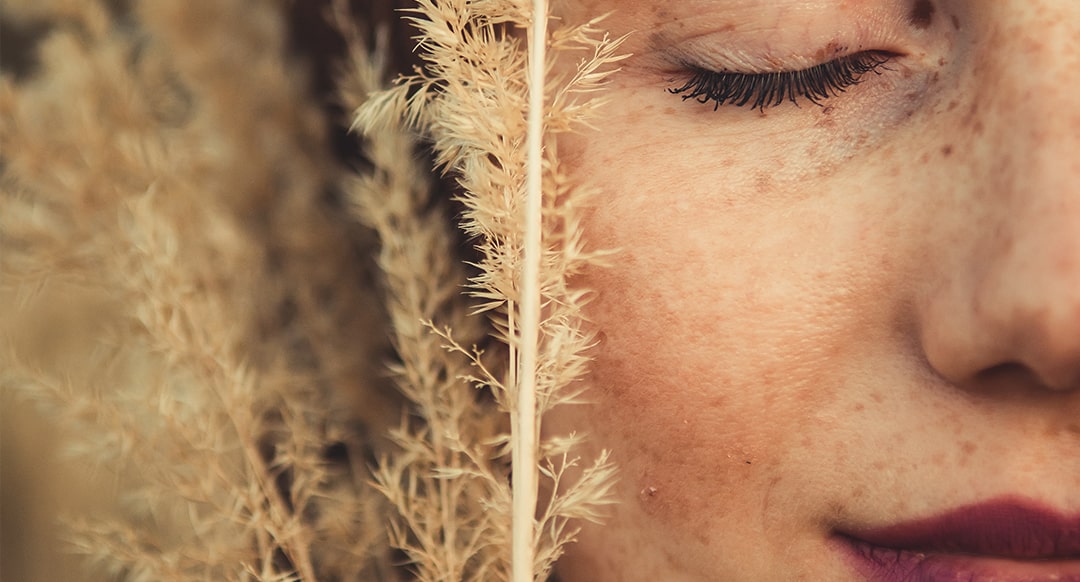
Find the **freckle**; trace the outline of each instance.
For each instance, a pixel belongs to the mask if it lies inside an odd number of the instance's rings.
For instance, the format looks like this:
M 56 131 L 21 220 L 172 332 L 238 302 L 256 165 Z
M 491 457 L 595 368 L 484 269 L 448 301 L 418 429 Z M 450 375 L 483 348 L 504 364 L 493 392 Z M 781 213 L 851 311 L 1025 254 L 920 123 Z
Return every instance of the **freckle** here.
M 664 109 L 663 113 L 666 115 L 673 116 L 671 115 L 676 115 L 677 113 L 674 107 L 668 107 Z
M 932 23 L 936 8 L 931 0 L 916 0 L 913 4 L 912 9 L 909 15 L 909 20 L 912 25 L 920 29 L 927 29 Z
M 764 172 L 759 172 L 755 177 L 755 185 L 756 191 L 760 194 L 768 193 L 772 186 L 772 176 Z
M 970 455 L 974 453 L 977 449 L 977 445 L 973 442 L 969 441 L 963 441 L 961 445 L 962 452 L 966 455 Z
M 879 392 L 873 392 L 875 393 L 871 393 L 871 397 L 875 402 L 880 404 L 884 402 L 884 396 Z
M 835 39 L 829 42 L 825 47 L 815 52 L 814 57 L 819 60 L 828 60 L 845 51 L 847 46 L 841 44 Z
M 951 15 L 951 21 L 953 26 L 955 30 L 960 30 L 961 26 L 959 18 L 955 15 Z
M 947 108 L 948 111 L 952 111 L 954 110 L 958 107 L 959 103 L 958 101 L 954 100 L 949 103 L 949 104 Z
M 961 123 L 964 126 L 970 126 L 976 135 L 980 134 L 983 130 L 983 123 L 978 119 L 979 107 L 979 101 L 974 101 L 965 115 Z
M 717 409 L 727 407 L 728 395 L 724 394 L 716 394 L 708 398 L 701 404 L 710 409 Z M 708 336 L 712 334 L 704 334 Z
M 953 152 L 953 147 L 950 143 L 941 148 L 942 155 L 947 158 L 951 156 Z

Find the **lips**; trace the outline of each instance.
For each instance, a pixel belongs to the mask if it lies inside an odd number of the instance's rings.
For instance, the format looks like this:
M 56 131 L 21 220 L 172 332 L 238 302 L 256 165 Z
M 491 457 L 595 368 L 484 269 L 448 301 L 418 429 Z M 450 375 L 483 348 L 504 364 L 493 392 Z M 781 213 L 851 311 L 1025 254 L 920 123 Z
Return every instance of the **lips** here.
M 893 525 L 883 528 L 846 531 L 838 537 L 859 572 L 874 582 L 937 582 L 952 581 L 975 582 L 1080 582 L 1080 516 L 1066 516 L 1032 501 L 1014 498 L 1004 498 L 985 503 L 963 507 L 927 519 Z

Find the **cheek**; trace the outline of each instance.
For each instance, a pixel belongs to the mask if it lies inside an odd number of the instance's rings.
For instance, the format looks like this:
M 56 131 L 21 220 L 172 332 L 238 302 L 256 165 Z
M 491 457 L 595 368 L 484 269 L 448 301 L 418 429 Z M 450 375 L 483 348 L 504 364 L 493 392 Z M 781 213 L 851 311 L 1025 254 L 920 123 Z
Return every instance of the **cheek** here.
M 590 246 L 618 250 L 610 266 L 592 269 L 576 283 L 597 293 L 586 314 L 599 333 L 587 398 L 595 404 L 564 417 L 555 429 L 582 428 L 597 446 L 612 449 L 621 472 L 621 503 L 646 534 L 625 547 L 657 544 L 673 555 L 695 555 L 707 564 L 721 545 L 726 555 L 758 555 L 763 544 L 784 544 L 774 532 L 824 526 L 821 514 L 808 514 L 843 502 L 839 483 L 850 484 L 851 467 L 872 462 L 877 451 L 862 451 L 856 428 L 881 410 L 883 398 L 865 386 L 890 385 L 882 358 L 895 356 L 908 282 L 919 261 L 910 225 L 927 222 L 917 207 L 902 202 L 925 188 L 902 171 L 923 148 L 880 147 L 870 163 L 816 164 L 789 154 L 790 144 L 769 142 L 755 152 L 753 142 L 736 152 L 717 141 L 665 135 L 657 130 L 641 136 L 642 125 L 625 124 L 623 130 L 558 144 L 578 176 L 603 189 L 584 225 Z
M 606 447 L 615 449 L 631 501 L 658 521 L 708 544 L 719 531 L 740 531 L 768 525 L 759 522 L 770 491 L 780 483 L 780 475 L 798 475 L 799 457 L 837 459 L 844 445 L 833 441 L 835 411 L 842 406 L 839 353 L 853 350 L 853 327 L 859 325 L 852 304 L 862 300 L 840 273 L 814 273 L 804 261 L 791 258 L 792 236 L 816 237 L 811 231 L 772 237 L 749 221 L 703 211 L 700 205 L 657 204 L 650 210 L 635 207 L 624 197 L 619 209 L 612 207 L 593 215 L 587 230 L 605 240 L 605 245 L 622 249 L 614 266 L 593 271 L 582 284 L 599 292 L 587 315 L 601 332 L 592 373 L 595 388 L 589 398 L 596 403 L 583 421 Z
M 762 412 L 766 404 L 760 393 L 747 393 L 747 387 L 738 387 L 730 367 L 701 359 L 694 346 L 684 346 L 694 357 L 677 357 L 679 339 L 676 322 L 669 333 L 606 320 L 609 340 L 598 352 L 595 369 L 597 403 L 604 412 L 594 418 L 592 426 L 603 433 L 602 440 L 616 448 L 625 481 L 637 494 L 642 510 L 663 522 L 686 524 L 688 531 L 706 530 L 703 517 L 712 523 L 738 511 L 741 501 L 771 459 L 774 447 L 785 447 L 783 434 L 775 429 L 784 421 Z M 610 340 L 616 336 L 635 340 Z

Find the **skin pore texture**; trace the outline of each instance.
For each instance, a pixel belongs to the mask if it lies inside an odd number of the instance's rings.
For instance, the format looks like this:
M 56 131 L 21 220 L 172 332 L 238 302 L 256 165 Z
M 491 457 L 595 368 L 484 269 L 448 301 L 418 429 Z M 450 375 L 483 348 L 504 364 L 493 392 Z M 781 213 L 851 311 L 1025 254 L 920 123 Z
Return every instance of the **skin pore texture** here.
M 593 448 L 611 448 L 621 469 L 617 504 L 603 527 L 587 526 L 559 565 L 562 582 L 865 580 L 835 548 L 835 534 L 917 520 L 987 500 L 1019 497 L 1072 516 L 1080 512 L 1080 221 L 1080 1 L 1054 0 L 566 0 L 556 3 L 555 13 L 576 22 L 612 12 L 603 23 L 615 36 L 632 32 L 624 48 L 633 54 L 614 77 L 597 129 L 562 139 L 559 152 L 580 179 L 601 188 L 585 226 L 592 246 L 619 249 L 618 259 L 581 277 L 579 284 L 597 291 L 587 313 L 599 333 L 588 405 L 558 409 L 544 427 L 553 433 L 587 430 Z M 670 93 L 699 70 L 753 73 L 802 69 L 871 49 L 890 55 L 883 67 L 819 106 L 804 100 L 761 109 L 695 102 Z

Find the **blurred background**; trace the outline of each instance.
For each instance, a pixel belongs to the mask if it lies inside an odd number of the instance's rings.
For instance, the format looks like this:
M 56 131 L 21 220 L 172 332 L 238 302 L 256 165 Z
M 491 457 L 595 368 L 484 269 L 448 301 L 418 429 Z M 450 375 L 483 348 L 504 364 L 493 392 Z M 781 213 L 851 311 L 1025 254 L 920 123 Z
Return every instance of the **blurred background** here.
M 63 517 L 91 513 L 97 508 L 113 504 L 122 478 L 65 454 L 64 432 L 31 404 L 20 401 L 11 391 L 0 388 L 0 582 L 76 582 L 102 579 L 102 574 L 90 575 L 79 557 L 71 555 L 63 544 Z M 333 103 L 333 76 L 344 52 L 344 42 L 327 21 L 329 0 L 286 0 L 281 2 L 288 15 L 292 50 L 296 58 L 306 64 L 311 96 L 321 104 L 331 122 L 326 144 L 342 164 L 359 164 L 356 140 L 346 133 L 344 112 Z M 0 0 L 0 74 L 18 81 L 32 77 L 35 70 L 35 45 L 49 33 L 49 23 L 16 21 L 5 15 L 5 0 Z M 404 0 L 349 0 L 355 14 L 361 9 L 381 20 L 391 20 L 394 10 L 409 3 Z M 107 0 L 113 12 L 123 13 L 134 0 Z M 398 54 L 409 55 L 408 38 L 399 38 Z M 2 179 L 4 152 L 0 149 L 0 175 Z

